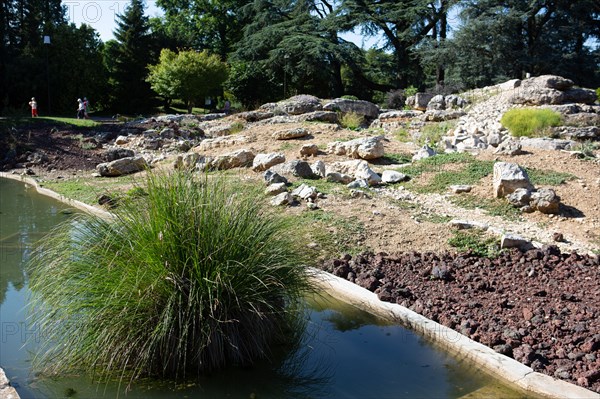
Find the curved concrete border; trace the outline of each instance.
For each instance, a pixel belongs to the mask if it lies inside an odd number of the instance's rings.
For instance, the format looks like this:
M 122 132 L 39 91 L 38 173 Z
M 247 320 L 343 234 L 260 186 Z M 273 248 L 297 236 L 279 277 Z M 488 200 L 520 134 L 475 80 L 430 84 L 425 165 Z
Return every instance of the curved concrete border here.
M 11 174 L 4 172 L 0 172 L 0 178 L 5 178 L 20 181 L 35 187 L 37 192 L 41 194 L 52 198 L 81 210 L 85 212 L 93 214 L 103 218 L 109 219 L 115 216 L 109 212 L 77 200 L 74 200 L 59 194 L 51 190 L 40 186 L 36 180 L 32 178 L 15 174 Z
M 600 394 L 567 382 L 539 373 L 517 361 L 499 353 L 484 345 L 476 342 L 458 332 L 429 319 L 400 305 L 380 301 L 376 294 L 346 280 L 317 269 L 312 269 L 312 278 L 316 285 L 334 297 L 373 314 L 402 325 L 430 339 L 436 344 L 452 353 L 469 360 L 494 376 L 525 391 L 548 398 L 564 399 L 569 398 L 600 399 Z M 48 189 L 42 187 L 32 178 L 0 172 L 0 177 L 21 181 L 34 186 L 39 193 L 53 198 L 87 212 L 106 218 L 113 218 L 111 213 L 79 201 L 68 198 Z M 0 399 L 19 398 L 0 367 L 0 377 L 4 376 L 8 388 L 13 389 L 6 395 L 12 395 L 13 390 L 16 396 L 5 396 L 0 383 Z
M 600 399 L 600 394 L 567 382 L 539 373 L 517 361 L 499 353 L 484 345 L 476 342 L 458 332 L 424 317 L 400 305 L 380 301 L 377 295 L 368 290 L 346 280 L 313 268 L 313 279 L 319 288 L 324 290 L 332 296 L 380 317 L 402 325 L 430 339 L 443 348 L 477 365 L 492 375 L 527 392 L 547 398 L 581 398 Z

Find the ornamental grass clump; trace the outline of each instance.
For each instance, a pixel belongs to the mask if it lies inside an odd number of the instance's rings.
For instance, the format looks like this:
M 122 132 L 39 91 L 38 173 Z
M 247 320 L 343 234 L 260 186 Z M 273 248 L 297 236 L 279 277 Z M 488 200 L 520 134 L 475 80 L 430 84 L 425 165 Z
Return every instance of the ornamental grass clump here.
M 513 136 L 518 137 L 528 137 L 544 135 L 550 127 L 560 126 L 562 120 L 561 115 L 553 110 L 547 109 L 523 108 L 514 108 L 507 111 L 501 118 L 501 124 L 510 131 Z
M 300 309 L 302 297 L 310 287 L 307 278 L 307 263 L 302 250 L 296 245 L 290 225 L 261 209 L 257 200 L 239 187 L 221 179 L 199 178 L 183 172 L 165 175 L 150 175 L 144 188 L 146 195 L 128 199 L 116 210 L 114 218 L 109 220 L 84 214 L 69 223 L 59 226 L 37 250 L 31 262 L 32 317 L 47 338 L 36 360 L 36 367 L 48 374 L 88 371 L 107 378 L 117 373 L 123 377 L 155 376 L 180 379 L 229 365 L 247 365 L 270 354 L 269 348 L 286 343 L 302 320 Z

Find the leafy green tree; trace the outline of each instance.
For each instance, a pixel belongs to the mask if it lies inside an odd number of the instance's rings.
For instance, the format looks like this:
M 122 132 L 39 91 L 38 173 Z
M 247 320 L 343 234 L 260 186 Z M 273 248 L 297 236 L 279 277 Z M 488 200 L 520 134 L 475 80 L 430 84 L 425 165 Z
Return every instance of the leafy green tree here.
M 230 71 L 228 79 L 225 83 L 226 89 L 233 94 L 238 101 L 246 107 L 250 109 L 254 109 L 265 103 L 274 101 L 279 98 L 280 82 L 272 75 L 270 71 L 263 67 L 263 63 L 250 61 L 235 61 L 230 64 Z
M 311 93 L 320 97 L 339 96 L 344 93 L 341 70 L 342 66 L 352 50 L 352 46 L 347 46 L 338 36 L 337 28 L 331 19 L 334 11 L 333 5 L 324 0 L 304 1 L 299 2 L 284 0 L 271 1 L 255 0 L 243 9 L 246 20 L 253 21 L 246 26 L 244 37 L 239 44 L 232 59 L 252 68 L 245 68 L 244 73 L 254 71 L 278 86 L 268 97 L 279 98 L 301 93 Z
M 345 92 L 366 100 L 373 101 L 382 102 L 384 97 L 384 93 L 392 89 L 391 82 L 394 82 L 396 74 L 396 65 L 394 55 L 382 50 L 374 49 L 369 49 L 353 58 L 353 62 L 352 67 L 346 66 L 342 69 L 342 73 Z
M 112 103 L 115 108 L 124 112 L 142 112 L 148 110 L 152 103 L 153 93 L 146 79 L 148 73 L 147 65 L 156 59 L 150 37 L 148 17 L 144 15 L 144 5 L 143 0 L 132 0 L 123 15 L 118 15 L 117 28 L 114 34 L 117 42 L 107 47 L 105 54 L 110 60 L 105 63 L 109 66 L 110 79 L 113 93 Z
M 207 49 L 214 53 L 219 54 L 223 60 L 227 59 L 235 44 L 241 39 L 246 22 L 239 10 L 252 0 L 157 0 L 157 5 L 165 11 L 162 30 L 165 36 L 169 37 L 181 47 L 189 47 L 197 49 Z
M 348 30 L 360 27 L 365 35 L 374 35 L 383 34 L 386 41 L 385 49 L 394 54 L 396 63 L 396 73 L 394 85 L 398 87 L 407 87 L 409 83 L 419 82 L 423 79 L 421 67 L 415 49 L 418 44 L 436 29 L 440 16 L 445 15 L 444 6 L 439 10 L 433 6 L 437 3 L 430 0 L 384 0 L 373 2 L 362 0 L 343 0 L 338 11 L 338 20 L 343 29 Z
M 594 86 L 600 82 L 597 67 L 599 61 L 598 52 L 593 47 L 600 39 L 600 4 L 592 0 L 584 0 L 576 2 L 556 1 L 543 1 L 507 0 L 499 1 L 485 0 L 477 1 L 472 0 L 462 2 L 461 25 L 452 38 L 437 49 L 429 48 L 425 58 L 445 60 L 452 80 L 462 82 L 469 87 L 480 86 L 512 78 L 521 78 L 528 72 L 534 75 L 547 74 L 558 74 L 572 79 L 581 85 Z
M 181 51 L 177 53 L 164 48 L 161 52 L 158 64 L 149 66 L 150 73 L 147 79 L 150 83 L 153 90 L 166 99 L 180 98 L 185 102 L 190 114 L 194 105 L 220 88 L 227 77 L 227 67 L 217 55 L 210 55 L 206 50 L 201 52 L 189 51 Z

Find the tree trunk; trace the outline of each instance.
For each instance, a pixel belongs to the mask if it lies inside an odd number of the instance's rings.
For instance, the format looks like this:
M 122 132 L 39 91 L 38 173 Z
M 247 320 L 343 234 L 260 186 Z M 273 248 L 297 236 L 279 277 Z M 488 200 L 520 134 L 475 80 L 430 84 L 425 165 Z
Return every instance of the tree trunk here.
M 447 36 L 447 22 L 448 4 L 448 0 L 441 0 L 441 4 L 439 18 L 439 37 L 438 46 L 442 46 Z M 439 61 L 436 67 L 436 85 L 440 88 L 444 86 L 445 74 L 445 69 L 444 65 Z

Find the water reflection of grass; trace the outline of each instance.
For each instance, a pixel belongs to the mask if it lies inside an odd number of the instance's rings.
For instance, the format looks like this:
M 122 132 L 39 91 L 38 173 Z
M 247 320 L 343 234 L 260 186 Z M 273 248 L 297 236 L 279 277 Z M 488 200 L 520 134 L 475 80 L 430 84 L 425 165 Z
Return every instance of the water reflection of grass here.
M 108 221 L 92 216 L 80 216 L 77 221 L 56 231 L 40 248 L 31 264 L 31 286 L 34 300 L 33 317 L 55 345 L 44 346 L 36 362 L 36 366 L 49 373 L 63 373 L 83 369 L 105 377 L 120 372 L 132 378 L 145 375 L 182 379 L 191 375 L 220 368 L 228 364 L 245 365 L 269 356 L 275 342 L 286 343 L 300 333 L 296 309 L 308 285 L 304 268 L 309 260 L 293 239 L 290 225 L 262 211 L 255 198 L 227 181 L 212 179 L 197 180 L 184 172 L 164 176 L 150 175 L 145 188 L 148 195 L 125 201 L 117 208 L 115 221 Z

